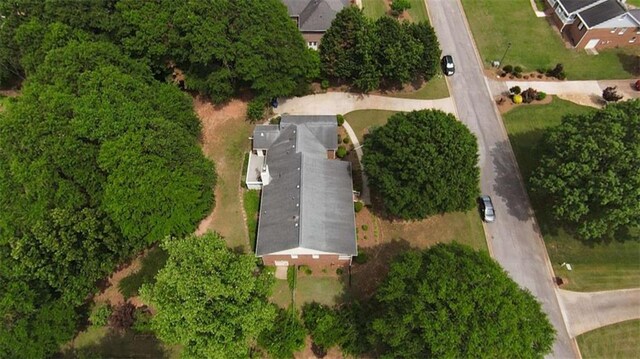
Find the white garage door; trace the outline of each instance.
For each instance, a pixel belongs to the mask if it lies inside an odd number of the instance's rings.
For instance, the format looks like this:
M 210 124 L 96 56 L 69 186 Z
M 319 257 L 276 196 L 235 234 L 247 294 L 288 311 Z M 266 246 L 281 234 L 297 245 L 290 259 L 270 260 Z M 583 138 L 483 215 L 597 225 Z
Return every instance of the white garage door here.
M 600 40 L 598 39 L 595 39 L 591 40 L 586 44 L 585 49 L 590 49 L 595 48 L 597 44 L 598 44 Z

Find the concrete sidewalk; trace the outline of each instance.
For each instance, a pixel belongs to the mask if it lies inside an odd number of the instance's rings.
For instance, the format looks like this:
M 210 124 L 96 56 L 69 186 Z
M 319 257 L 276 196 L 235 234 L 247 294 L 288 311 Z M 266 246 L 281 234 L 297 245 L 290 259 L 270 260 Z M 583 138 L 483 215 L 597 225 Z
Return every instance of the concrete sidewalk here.
M 447 98 L 434 100 L 423 100 L 399 98 L 374 95 L 368 95 L 339 92 L 327 92 L 329 93 L 311 95 L 302 97 L 296 97 L 282 100 L 274 112 L 278 114 L 320 115 L 327 114 L 344 114 L 356 110 L 375 110 L 408 111 L 427 109 L 439 109 L 451 113 L 455 113 L 455 107 L 451 98 Z
M 363 155 L 362 146 L 359 141 L 355 133 L 346 120 L 343 125 L 345 130 L 349 136 L 353 145 L 357 155 L 361 170 L 362 186 L 362 190 L 360 194 L 360 198 L 365 205 L 371 205 L 370 195 L 370 191 L 368 183 L 368 179 L 364 171 L 364 166 L 363 168 L 362 161 Z
M 514 86 L 518 86 L 523 90 L 530 87 L 548 94 L 560 95 L 567 94 L 577 94 L 601 97 L 603 90 L 607 87 L 617 87 L 617 91 L 625 96 L 625 99 L 632 98 L 640 98 L 640 91 L 637 91 L 632 87 L 636 80 L 603 80 L 597 81 L 593 80 L 585 81 L 501 81 L 491 80 L 492 84 L 492 93 L 498 89 L 505 91 Z
M 575 292 L 558 289 L 559 302 L 566 319 L 567 328 L 571 337 L 574 338 L 583 333 L 608 325 L 624 321 L 640 318 L 640 288 L 597 292 Z

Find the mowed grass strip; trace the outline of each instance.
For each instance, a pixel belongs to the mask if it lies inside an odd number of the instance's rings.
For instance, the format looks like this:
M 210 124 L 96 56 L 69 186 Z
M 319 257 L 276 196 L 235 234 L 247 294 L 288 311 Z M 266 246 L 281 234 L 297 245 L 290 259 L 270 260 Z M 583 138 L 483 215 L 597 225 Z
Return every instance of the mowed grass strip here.
M 537 166 L 540 158 L 539 150 L 536 146 L 545 130 L 560 124 L 562 117 L 567 114 L 586 113 L 595 110 L 589 107 L 580 106 L 554 97 L 553 102 L 547 105 L 531 105 L 518 107 L 503 115 L 509 138 L 530 196 L 546 245 L 555 273 L 560 276 L 569 280 L 564 289 L 582 291 L 595 291 L 637 287 L 640 282 L 640 242 L 629 238 L 633 236 L 637 238 L 639 234 L 632 232 L 628 236 L 622 235 L 614 241 L 604 242 L 584 242 L 568 233 L 556 224 L 551 217 L 547 199 L 537 197 L 530 192 L 529 178 Z M 572 272 L 561 266 L 565 262 L 571 264 Z
M 372 19 L 376 19 L 380 17 L 385 15 L 387 10 L 384 0 L 362 0 L 363 10 L 364 14 L 368 17 Z
M 602 50 L 598 56 L 588 55 L 585 51 L 567 48 L 557 32 L 553 30 L 546 18 L 536 18 L 528 0 L 462 0 L 466 15 L 485 66 L 489 66 L 492 61 L 501 59 L 507 48 L 508 43 L 512 44 L 502 64 L 521 65 L 526 72 L 554 67 L 558 62 L 563 64 L 569 80 L 604 79 L 620 79 L 631 78 L 638 74 L 637 56 L 640 51 L 637 46 L 629 46 L 619 49 Z
M 611 358 L 640 358 L 640 352 L 640 320 L 632 320 L 604 327 L 584 334 L 577 337 L 578 342 L 583 359 Z
M 258 218 L 258 214 L 260 203 L 260 191 L 256 190 L 244 190 L 244 208 L 246 216 L 247 226 L 251 247 L 252 251 L 255 251 L 256 245 L 257 230 Z

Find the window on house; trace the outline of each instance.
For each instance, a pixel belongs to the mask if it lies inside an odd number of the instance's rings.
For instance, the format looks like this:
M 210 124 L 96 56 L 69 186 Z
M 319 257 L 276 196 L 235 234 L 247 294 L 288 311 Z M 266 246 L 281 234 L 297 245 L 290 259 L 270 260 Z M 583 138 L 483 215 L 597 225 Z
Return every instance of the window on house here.
M 622 35 L 626 32 L 627 28 L 622 28 L 618 33 L 618 35 Z
M 611 31 L 611 33 L 615 33 L 617 30 L 617 28 L 613 28 Z
M 582 30 L 584 27 L 584 23 L 580 22 L 580 23 L 577 28 L 579 29 L 577 30 Z
M 339 258 L 339 260 L 348 260 L 352 257 L 350 256 L 344 256 L 340 255 Z
M 631 43 L 635 43 L 637 38 L 638 37 L 634 37 L 632 38 L 627 42 Z
M 296 255 L 292 254 L 291 257 L 293 259 L 298 259 L 298 255 Z
M 319 259 L 321 257 L 319 255 L 315 254 L 311 256 L 313 257 L 311 258 L 315 259 Z
M 308 48 L 312 48 L 311 49 L 317 50 L 318 46 L 318 43 L 315 41 L 309 41 L 308 44 Z
M 639 34 L 640 36 L 640 28 L 639 26 L 636 30 L 636 34 Z

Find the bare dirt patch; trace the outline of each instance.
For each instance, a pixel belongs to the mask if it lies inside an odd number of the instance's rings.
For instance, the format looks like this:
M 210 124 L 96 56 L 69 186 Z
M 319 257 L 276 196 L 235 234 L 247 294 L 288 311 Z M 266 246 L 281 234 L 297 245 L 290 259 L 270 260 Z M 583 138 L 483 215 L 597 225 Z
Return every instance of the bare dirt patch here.
M 296 359 L 313 359 L 318 358 L 311 349 L 312 341 L 308 335 L 305 341 L 305 345 L 303 349 L 295 354 L 294 357 Z M 323 358 L 330 359 L 341 359 L 345 357 L 336 346 L 335 348 L 330 349 L 327 353 Z
M 484 69 L 484 74 L 489 78 L 494 79 L 498 81 L 534 81 L 557 82 L 561 82 L 562 80 L 540 73 L 536 71 L 532 72 L 523 72 L 521 77 L 519 78 L 512 74 L 504 74 L 503 70 L 492 68 L 494 69 Z
M 93 298 L 95 304 L 109 304 L 114 306 L 125 302 L 124 296 L 119 292 L 119 284 L 122 279 L 127 277 L 141 268 L 141 260 L 145 253 L 139 255 L 130 262 L 120 266 L 107 280 L 106 288 Z M 135 305 L 141 304 L 141 301 L 137 297 Z
M 194 109 L 202 125 L 202 146 L 204 154 L 216 164 L 217 182 L 215 192 L 216 203 L 214 209 L 199 225 L 196 234 L 202 234 L 211 230 L 220 233 L 226 240 L 229 246 L 234 248 L 238 247 L 249 248 L 246 226 L 243 219 L 241 182 L 244 153 L 249 150 L 250 143 L 248 138 L 252 127 L 245 119 L 247 105 L 246 101 L 235 99 L 222 106 L 216 106 L 204 98 L 197 96 L 193 100 Z

